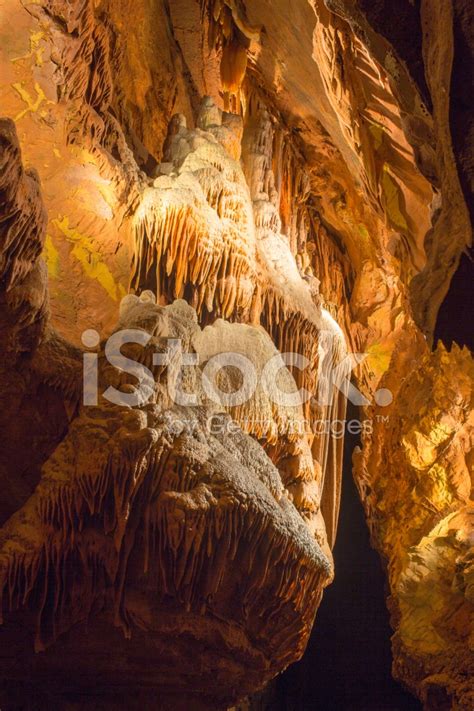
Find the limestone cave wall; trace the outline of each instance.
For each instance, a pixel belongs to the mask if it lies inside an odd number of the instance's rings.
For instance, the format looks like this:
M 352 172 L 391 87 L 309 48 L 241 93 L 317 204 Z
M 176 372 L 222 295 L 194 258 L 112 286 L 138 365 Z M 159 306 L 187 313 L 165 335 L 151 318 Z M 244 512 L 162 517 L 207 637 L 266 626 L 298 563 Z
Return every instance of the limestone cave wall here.
M 347 0 L 0 0 L 0 278 L 1 324 L 0 705 L 5 708 L 73 708 L 99 703 L 105 708 L 227 708 L 252 695 L 303 654 L 323 591 L 335 574 L 332 556 L 339 514 L 343 441 L 333 428 L 345 419 L 347 396 L 360 407 L 361 447 L 354 453 L 354 475 L 373 543 L 386 569 L 393 634 L 393 674 L 430 708 L 474 708 L 473 434 L 473 354 L 466 348 L 432 345 L 436 317 L 460 260 L 472 240 L 472 8 L 465 0 L 423 0 L 419 3 Z M 221 400 L 212 399 L 200 383 L 207 361 L 229 351 L 250 360 L 261 383 L 269 360 L 277 364 L 274 376 L 242 403 L 228 404 L 225 394 L 241 387 L 232 368 L 220 374 Z M 108 387 L 133 396 L 137 380 L 107 357 L 107 340 L 126 328 L 144 336 L 122 351 L 153 375 L 147 401 L 110 403 L 103 394 Z M 289 404 L 272 397 L 278 388 L 324 395 Z M 182 351 L 167 352 L 170 338 L 200 359 L 198 369 L 183 369 Z M 181 386 L 198 395 L 198 407 L 177 402 L 173 395 Z M 102 394 L 92 403 L 84 397 L 92 381 Z M 304 368 L 284 359 L 288 352 L 304 358 Z M 153 361 L 153 353 L 169 354 L 166 367 Z M 329 379 L 336 368 L 344 390 Z

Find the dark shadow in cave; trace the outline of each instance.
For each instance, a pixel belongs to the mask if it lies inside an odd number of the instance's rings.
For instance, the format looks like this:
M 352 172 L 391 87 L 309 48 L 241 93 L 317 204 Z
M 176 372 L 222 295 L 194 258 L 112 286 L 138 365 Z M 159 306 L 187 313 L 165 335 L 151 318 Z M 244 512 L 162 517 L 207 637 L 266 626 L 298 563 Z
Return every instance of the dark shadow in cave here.
M 449 350 L 454 340 L 460 347 L 465 345 L 474 351 L 474 329 L 473 325 L 474 303 L 474 251 L 471 257 L 464 253 L 461 257 L 459 265 L 451 281 L 448 293 L 440 308 L 436 324 L 434 338 L 435 345 L 439 338 Z
M 392 659 L 390 641 L 392 633 L 385 601 L 385 578 L 379 555 L 370 547 L 369 536 L 362 506 L 352 476 L 352 452 L 359 438 L 346 432 L 344 452 L 343 482 L 340 520 L 334 553 L 336 570 L 335 582 L 325 591 L 307 649 L 301 661 L 291 667 L 279 677 L 274 687 L 273 696 L 266 708 L 271 711 L 413 711 L 421 709 L 420 703 L 391 677 Z M 347 420 L 356 419 L 358 415 L 356 407 L 349 407 Z

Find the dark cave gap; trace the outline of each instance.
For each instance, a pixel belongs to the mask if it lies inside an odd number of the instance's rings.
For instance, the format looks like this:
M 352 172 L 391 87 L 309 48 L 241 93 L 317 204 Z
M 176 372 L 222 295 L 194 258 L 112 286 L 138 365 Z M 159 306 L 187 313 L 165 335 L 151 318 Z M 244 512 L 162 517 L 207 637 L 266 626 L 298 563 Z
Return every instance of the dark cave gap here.
M 271 711 L 414 711 L 422 708 L 420 703 L 391 677 L 392 659 L 390 641 L 392 633 L 385 601 L 386 597 L 385 578 L 379 556 L 371 547 L 363 510 L 352 476 L 352 452 L 359 443 L 357 436 L 346 433 L 344 452 L 343 483 L 340 520 L 334 553 L 336 570 L 335 582 L 325 591 L 307 649 L 301 661 L 291 667 L 277 679 L 261 708 Z M 474 301 L 474 261 L 467 255 L 462 255 L 459 266 L 452 279 L 448 293 L 440 309 L 436 325 L 434 343 L 441 340 L 449 349 L 453 342 L 474 349 L 473 309 Z M 349 405 L 347 420 L 357 418 L 357 409 Z
M 454 340 L 460 346 L 466 345 L 470 350 L 474 350 L 474 329 L 473 324 L 474 302 L 474 253 L 472 249 L 470 254 L 462 254 L 458 267 L 452 279 L 447 295 L 440 308 L 435 329 L 434 344 L 440 339 L 449 350 Z
M 385 578 L 379 556 L 371 547 L 363 510 L 352 476 L 351 458 L 354 447 L 360 443 L 357 436 L 346 433 L 344 452 L 343 483 L 340 520 L 334 553 L 336 570 L 335 581 L 325 591 L 307 649 L 301 661 L 291 667 L 277 679 L 272 698 L 266 707 L 270 711 L 413 711 L 421 709 L 420 703 L 391 677 L 391 631 L 386 603 Z M 350 405 L 347 420 L 358 418 L 357 409 Z

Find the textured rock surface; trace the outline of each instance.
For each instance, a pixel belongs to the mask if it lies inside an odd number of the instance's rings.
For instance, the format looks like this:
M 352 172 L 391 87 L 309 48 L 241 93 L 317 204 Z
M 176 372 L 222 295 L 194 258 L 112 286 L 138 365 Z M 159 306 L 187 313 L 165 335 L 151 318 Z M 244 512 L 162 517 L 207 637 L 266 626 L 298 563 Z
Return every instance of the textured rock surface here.
M 63 412 L 63 431 L 45 433 L 51 453 L 32 447 L 42 474 L 30 464 L 25 483 L 18 480 L 17 458 L 6 463 L 3 517 L 12 514 L 0 532 L 0 593 L 2 656 L 2 704 L 27 703 L 35 695 L 43 706 L 67 704 L 67 697 L 85 694 L 117 707 L 117 693 L 123 707 L 148 702 L 188 706 L 221 707 L 258 688 L 301 655 L 324 587 L 332 578 L 332 559 L 320 506 L 324 490 L 321 465 L 312 459 L 309 434 L 297 430 L 303 420 L 302 406 L 284 409 L 259 390 L 251 401 L 233 413 L 236 423 L 202 393 L 198 371 L 184 376 L 185 390 L 198 395 L 197 409 L 173 404 L 181 356 L 172 354 L 170 365 L 155 368 L 153 393 L 143 405 L 112 404 L 101 397 L 97 405 L 82 405 L 82 353 L 54 334 L 46 320 L 46 274 L 38 257 L 47 224 L 36 178 L 24 173 L 14 125 L 6 119 L 1 126 L 5 177 L 5 212 L 15 215 L 4 234 L 5 292 L 5 384 L 22 377 L 35 405 L 31 383 L 41 383 L 48 398 Z M 298 387 L 264 328 L 218 321 L 201 333 L 194 309 L 181 300 L 163 309 L 146 289 L 140 298 L 131 294 L 122 300 L 117 330 L 133 329 L 150 335 L 146 346 L 130 345 L 124 354 L 152 369 L 153 354 L 168 349 L 168 339 L 180 339 L 184 352 L 197 350 L 203 362 L 226 349 L 249 354 L 260 369 L 276 355 L 290 393 Z M 132 393 L 134 379 L 111 365 L 100 350 L 98 357 L 98 386 Z M 5 428 L 6 441 L 13 450 L 28 436 L 24 430 L 13 440 L 10 425 Z M 5 386 L 5 407 L 15 404 L 18 388 Z M 237 422 L 269 446 L 276 467 L 259 443 L 240 429 Z M 40 268 L 33 300 L 29 287 L 29 274 Z M 144 689 L 136 700 L 137 673 Z M 325 499 L 338 499 L 333 487 Z
M 461 254 L 471 240 L 472 127 L 467 66 L 472 59 L 472 14 L 469 2 L 367 2 L 363 0 L 245 0 L 109 0 L 0 0 L 0 98 L 4 119 L 0 125 L 0 298 L 2 413 L 0 568 L 4 613 L 2 640 L 3 709 L 37 694 L 46 709 L 93 688 L 113 707 L 154 704 L 159 689 L 174 709 L 186 687 L 196 708 L 229 703 L 261 686 L 303 652 L 323 587 L 333 575 L 331 555 L 338 519 L 342 440 L 316 425 L 344 419 L 345 398 L 334 389 L 323 405 L 314 400 L 292 410 L 274 406 L 264 391 L 224 416 L 234 425 L 224 438 L 206 430 L 207 418 L 223 408 L 206 401 L 197 413 L 194 433 L 166 429 L 185 414 L 167 401 L 160 371 L 152 405 L 132 410 L 100 402 L 96 408 L 81 407 L 82 351 L 78 348 L 83 329 L 95 328 L 103 339 L 119 325 L 151 331 L 158 350 L 165 334 L 178 335 L 204 358 L 229 349 L 247 356 L 261 369 L 265 358 L 294 351 L 308 359 L 307 367 L 283 369 L 286 386 L 316 391 L 349 350 L 368 355 L 355 371 L 355 381 L 366 398 L 362 416 L 372 422 L 355 459 L 355 473 L 374 543 L 387 565 L 394 636 L 394 672 L 431 708 L 472 709 L 472 357 L 465 351 L 429 350 L 436 314 Z M 101 357 L 101 382 L 128 385 Z M 124 689 L 134 697 L 137 678 L 143 697 L 118 701 Z M 391 390 L 394 402 L 384 407 L 380 388 Z M 33 640 L 48 651 L 33 655 Z M 139 303 L 126 293 L 146 293 Z M 235 387 L 232 372 L 221 383 Z M 148 362 L 150 352 L 132 351 Z
M 396 633 L 394 638 L 395 674 L 419 694 L 428 708 L 471 708 L 474 699 L 472 686 L 474 651 L 473 643 L 472 568 L 474 511 L 472 497 L 473 485 L 474 365 L 470 351 L 454 346 L 449 353 L 440 344 L 434 353 L 427 352 L 410 368 L 405 365 L 394 403 L 388 410 L 388 421 L 374 413 L 375 428 L 370 438 L 365 438 L 362 452 L 355 453 L 355 476 L 366 511 L 374 543 L 386 560 L 391 593 L 390 604 Z
M 145 406 L 134 408 L 102 402 L 97 407 L 81 407 L 63 440 L 43 467 L 41 481 L 24 506 L 2 528 L 0 543 L 0 590 L 5 613 L 2 628 L 2 670 L 8 669 L 8 685 L 24 681 L 24 670 L 29 667 L 28 683 L 43 692 L 41 680 L 47 670 L 51 700 L 76 691 L 94 696 L 99 689 L 119 690 L 131 699 L 139 677 L 141 686 L 165 697 L 185 688 L 199 702 L 221 705 L 258 686 L 300 654 L 324 585 L 331 574 L 331 565 L 288 497 L 278 471 L 258 444 L 215 407 L 201 407 L 193 412 L 168 402 L 168 388 L 157 373 L 156 392 Z M 130 347 L 124 353 L 151 366 L 152 354 L 165 348 L 165 337 L 180 337 L 187 345 L 199 330 L 194 311 L 182 301 L 164 310 L 146 300 L 123 313 L 119 327 L 144 328 L 153 336 L 144 348 Z M 98 368 L 105 385 L 125 389 L 130 380 L 106 362 Z M 18 628 L 36 621 L 26 639 L 17 640 Z M 143 667 L 143 655 L 151 657 Z

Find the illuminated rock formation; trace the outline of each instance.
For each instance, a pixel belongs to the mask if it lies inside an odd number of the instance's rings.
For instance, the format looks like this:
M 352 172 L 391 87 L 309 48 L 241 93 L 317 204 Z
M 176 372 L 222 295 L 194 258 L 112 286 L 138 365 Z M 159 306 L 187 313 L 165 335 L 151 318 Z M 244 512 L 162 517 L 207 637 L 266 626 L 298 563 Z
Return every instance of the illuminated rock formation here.
M 148 692 L 184 708 L 190 703 L 222 706 L 263 683 L 300 654 L 324 586 L 331 573 L 330 563 L 304 524 L 283 485 L 278 471 L 259 446 L 214 405 L 191 410 L 169 401 L 170 383 L 161 367 L 156 374 L 156 391 L 145 406 L 115 405 L 102 399 L 97 407 L 81 406 L 64 439 L 43 467 L 41 481 L 28 501 L 2 528 L 0 543 L 0 587 L 4 613 L 1 631 L 4 664 L 8 665 L 9 685 L 22 680 L 25 666 L 30 667 L 29 684 L 43 693 L 41 679 L 46 670 L 59 680 L 48 687 L 59 699 L 77 686 L 72 677 L 80 674 L 82 694 L 96 695 L 99 689 L 122 689 L 124 707 L 131 702 L 138 679 Z M 123 352 L 150 367 L 153 353 L 165 350 L 167 337 L 180 338 L 187 348 L 199 332 L 194 311 L 182 301 L 163 309 L 147 299 L 123 310 L 119 328 L 146 329 L 152 337 L 145 346 L 130 346 Z M 100 357 L 101 388 L 113 386 L 125 394 L 134 391 L 129 378 Z M 19 648 L 14 633 L 25 618 L 34 620 L 26 645 Z M 197 378 L 191 391 L 200 393 Z M 149 659 L 142 668 L 144 653 Z
M 285 366 L 285 362 L 268 335 L 263 329 L 240 324 L 230 324 L 219 319 L 196 337 L 193 342 L 202 364 L 223 353 L 231 353 L 250 361 L 256 386 L 251 395 L 241 404 L 226 406 L 227 410 L 241 427 L 259 441 L 279 470 L 284 485 L 294 503 L 330 560 L 337 525 L 342 467 L 340 456 L 343 439 L 340 432 L 337 440 L 331 436 L 331 424 L 345 420 L 345 400 L 330 382 L 326 386 L 333 389 L 326 399 L 318 418 L 313 411 L 310 418 L 305 418 L 305 409 L 296 381 Z M 241 383 L 236 371 L 227 367 L 227 372 L 221 373 L 220 389 L 225 393 L 238 391 L 240 385 L 244 399 L 246 386 L 253 386 L 250 374 L 247 383 Z M 325 356 L 337 365 L 344 353 L 338 352 L 331 339 Z M 321 384 L 329 374 L 324 372 L 324 359 L 322 359 L 319 377 Z M 328 331 L 324 334 L 329 337 L 333 334 Z
M 468 709 L 473 703 L 472 580 L 472 539 L 474 531 L 473 487 L 474 367 L 471 353 L 454 346 L 448 353 L 441 343 L 432 354 L 426 348 L 424 356 L 410 366 L 405 365 L 403 378 L 396 384 L 396 374 L 392 373 L 390 386 L 396 395 L 394 404 L 381 415 L 381 409 L 373 411 L 374 432 L 363 440 L 363 450 L 355 455 L 355 475 L 365 507 L 374 542 L 386 560 L 392 596 L 390 605 L 397 631 L 394 640 L 396 674 L 418 692 L 428 708 L 436 708 L 436 699 L 452 708 Z M 420 685 L 416 670 L 424 667 L 424 677 Z M 383 509 L 383 526 L 378 522 Z
M 135 243 L 136 247 L 134 285 L 137 289 L 149 286 L 168 299 L 187 297 L 201 316 L 203 310 L 230 318 L 237 312 L 249 315 L 255 279 L 255 233 L 248 191 L 240 164 L 239 119 L 231 116 L 222 123 L 221 112 L 212 104 L 204 102 L 198 120 L 199 128 L 188 132 L 184 116 L 176 115 L 171 122 L 164 148 L 164 162 L 159 165 L 153 186 L 145 190 L 134 218 Z M 232 157 L 226 149 L 237 143 L 237 152 Z
M 334 574 L 331 554 L 339 514 L 342 438 L 333 434 L 345 416 L 350 351 L 366 356 L 352 372 L 364 418 L 370 422 L 353 468 L 373 540 L 387 567 L 393 628 L 394 671 L 429 708 L 473 709 L 472 678 L 472 357 L 464 350 L 430 350 L 436 315 L 463 250 L 471 243 L 472 123 L 467 67 L 472 49 L 469 3 L 339 0 L 245 0 L 70 0 L 1 0 L 1 87 L 0 159 L 0 328 L 1 334 L 0 573 L 4 625 L 0 626 L 1 708 L 21 706 L 34 692 L 46 709 L 91 691 L 114 709 L 153 706 L 160 694 L 171 708 L 221 708 L 258 689 L 303 653 L 323 588 Z M 197 410 L 170 401 L 160 365 L 150 405 L 82 405 L 84 330 L 98 331 L 100 383 L 132 390 L 131 381 L 103 359 L 108 335 L 125 327 L 152 335 L 148 346 L 132 346 L 129 353 L 151 369 L 151 348 L 163 352 L 165 337 L 179 338 L 202 359 L 182 380 L 204 398 Z M 272 357 L 279 370 L 243 404 L 216 403 L 200 389 L 199 377 L 209 359 L 227 351 L 247 357 L 260 376 Z M 277 381 L 287 395 L 306 388 L 313 397 L 291 405 L 274 398 Z M 223 392 L 238 390 L 241 382 L 231 367 L 218 372 Z M 216 432 L 207 426 L 214 417 L 227 427 Z M 177 427 L 182 420 L 195 421 L 195 429 Z M 168 367 L 176 379 L 179 356 Z M 286 352 L 304 359 L 287 363 Z
M 184 300 L 161 308 L 149 291 L 123 298 L 116 333 L 143 333 L 147 340 L 143 346 L 134 337 L 122 353 L 151 371 L 145 400 L 135 399 L 134 376 L 114 365 L 102 350 L 81 368 L 82 354 L 53 333 L 45 322 L 45 272 L 36 300 L 28 299 L 29 269 L 42 266 L 38 258 L 45 231 L 45 217 L 37 183 L 23 171 L 13 123 L 4 120 L 2 131 L 6 205 L 16 205 L 15 220 L 4 233 L 4 273 L 15 275 L 6 283 L 6 316 L 16 317 L 22 304 L 34 338 L 23 345 L 29 356 L 21 371 L 26 379 L 38 379 L 57 394 L 71 414 L 67 432 L 41 468 L 41 478 L 17 507 L 0 532 L 0 603 L 3 670 L 3 694 L 7 705 L 28 666 L 30 691 L 48 703 L 61 703 L 69 693 L 99 694 L 113 704 L 119 670 L 122 705 L 128 706 L 136 695 L 137 673 L 146 650 L 150 658 L 139 683 L 147 686 L 141 697 L 185 707 L 188 703 L 219 708 L 260 687 L 302 653 L 323 589 L 334 573 L 320 506 L 323 484 L 320 467 L 313 463 L 301 405 L 286 407 L 277 401 L 274 381 L 259 390 L 233 417 L 254 435 L 268 444 L 278 470 L 261 446 L 202 392 L 198 370 L 184 375 L 186 390 L 198 397 L 197 408 L 181 406 L 176 396 L 181 354 L 171 353 L 168 364 L 153 368 L 153 354 L 167 352 L 169 339 L 180 340 L 181 350 L 200 353 L 204 370 L 208 359 L 228 348 L 252 355 L 260 373 L 270 358 L 277 358 L 283 393 L 293 394 L 297 386 L 268 335 L 261 328 L 218 321 L 201 332 L 195 312 Z M 14 344 L 5 351 L 11 367 L 4 379 L 15 373 L 10 353 L 21 354 L 16 323 L 13 319 Z M 14 271 L 14 260 L 20 244 L 29 247 L 23 271 Z M 15 635 L 22 624 L 29 628 L 26 644 Z M 63 680 L 44 687 L 44 673 Z M 11 299 L 16 276 L 22 300 Z M 116 405 L 105 395 L 115 387 Z M 21 202 L 23 182 L 28 200 Z M 173 672 L 179 657 L 180 675 Z M 89 637 L 89 624 L 97 631 Z

